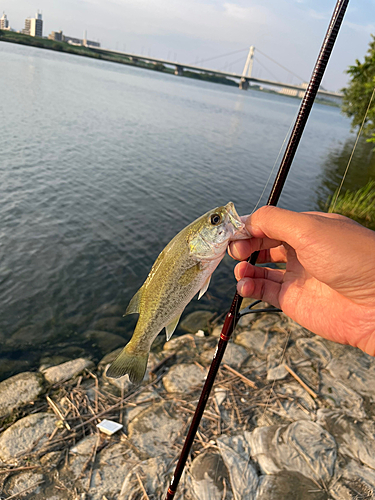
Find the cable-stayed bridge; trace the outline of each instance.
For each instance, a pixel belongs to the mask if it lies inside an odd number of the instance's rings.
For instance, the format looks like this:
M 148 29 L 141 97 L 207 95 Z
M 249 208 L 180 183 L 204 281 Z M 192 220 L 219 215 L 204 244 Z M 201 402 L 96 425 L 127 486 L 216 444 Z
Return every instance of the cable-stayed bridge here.
M 159 58 L 115 50 L 111 50 L 102 48 L 94 48 L 93 51 L 98 52 L 104 52 L 110 54 L 116 54 L 127 57 L 134 63 L 141 61 L 148 63 L 161 64 L 165 66 L 174 68 L 174 74 L 182 76 L 184 70 L 224 77 L 239 81 L 239 89 L 247 90 L 251 84 L 262 86 L 281 88 L 281 93 L 302 97 L 306 89 L 306 84 L 294 84 L 256 77 L 252 76 L 255 48 L 251 45 L 248 54 L 242 74 L 221 70 L 204 67 L 196 64 L 190 64 Z M 336 98 L 338 99 L 342 98 L 342 94 L 337 92 L 331 92 L 320 88 L 317 93 L 322 97 Z M 291 74 L 303 81 L 303 79 L 274 60 L 267 56 L 257 49 L 259 52 Z M 201 62 L 218 58 L 223 56 L 216 56 Z M 231 54 L 243 51 L 243 50 L 230 53 Z

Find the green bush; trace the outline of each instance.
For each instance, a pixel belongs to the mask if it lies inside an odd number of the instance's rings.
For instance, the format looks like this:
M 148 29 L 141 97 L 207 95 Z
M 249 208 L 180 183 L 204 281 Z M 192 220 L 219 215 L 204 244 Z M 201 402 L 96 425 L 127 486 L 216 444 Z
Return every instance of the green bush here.
M 370 179 L 365 186 L 353 192 L 348 190 L 344 193 L 339 195 L 336 202 L 335 201 L 337 196 L 338 188 L 335 192 L 327 201 L 326 208 L 328 213 L 337 213 L 348 217 L 372 229 L 375 229 L 375 181 Z

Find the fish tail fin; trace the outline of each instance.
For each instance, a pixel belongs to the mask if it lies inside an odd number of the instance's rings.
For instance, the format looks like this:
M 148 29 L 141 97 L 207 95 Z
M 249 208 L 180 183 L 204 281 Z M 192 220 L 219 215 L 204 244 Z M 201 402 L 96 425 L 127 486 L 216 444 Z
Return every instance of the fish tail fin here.
M 128 374 L 130 381 L 134 384 L 140 384 L 144 377 L 146 371 L 149 352 L 129 352 L 128 345 L 127 345 L 115 360 L 109 367 L 106 373 L 106 377 L 119 378 L 127 374 Z

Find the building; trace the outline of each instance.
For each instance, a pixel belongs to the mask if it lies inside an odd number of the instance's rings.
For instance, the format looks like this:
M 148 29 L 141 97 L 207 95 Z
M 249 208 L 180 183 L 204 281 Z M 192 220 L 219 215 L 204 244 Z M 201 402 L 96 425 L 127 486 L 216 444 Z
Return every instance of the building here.
M 0 19 L 0 29 L 3 30 L 10 30 L 9 19 L 8 21 L 7 16 L 3 11 L 3 14 L 1 18 Z
M 34 36 L 42 37 L 43 35 L 43 25 L 42 14 L 38 11 L 35 18 L 27 18 L 25 21 L 25 27 L 22 31 L 23 34 L 26 34 L 32 36 L 36 37 Z
M 278 92 L 281 94 L 287 95 L 295 97 L 303 98 L 305 94 L 305 90 L 300 90 L 287 88 L 283 88 Z M 307 89 L 308 85 L 308 83 L 304 82 L 300 85 L 303 89 Z
M 100 43 L 99 42 L 91 41 L 86 39 L 82 39 L 84 40 L 82 41 L 84 46 L 89 47 L 100 47 Z
M 64 36 L 63 34 L 63 41 L 73 45 L 89 47 L 100 47 L 100 43 L 99 42 L 91 41 L 86 39 L 80 39 L 72 37 Z
M 63 40 L 68 43 L 72 45 L 76 45 L 81 46 L 83 45 L 83 40 L 74 37 L 64 36 Z
M 64 41 L 65 38 L 62 31 L 61 30 L 57 32 L 53 31 L 52 31 L 50 35 L 48 35 L 48 39 L 58 41 Z

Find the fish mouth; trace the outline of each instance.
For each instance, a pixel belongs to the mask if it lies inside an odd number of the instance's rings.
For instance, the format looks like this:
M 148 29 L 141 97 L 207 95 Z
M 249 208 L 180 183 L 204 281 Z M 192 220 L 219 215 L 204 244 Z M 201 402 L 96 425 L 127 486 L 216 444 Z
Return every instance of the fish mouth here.
M 242 232 L 245 228 L 245 224 L 242 222 L 240 217 L 237 212 L 233 203 L 234 202 L 229 202 L 225 207 L 228 213 L 230 221 L 236 230 L 240 231 Z

